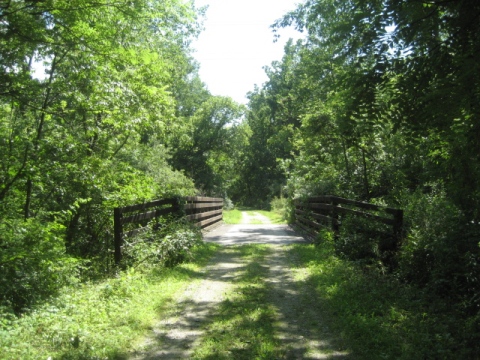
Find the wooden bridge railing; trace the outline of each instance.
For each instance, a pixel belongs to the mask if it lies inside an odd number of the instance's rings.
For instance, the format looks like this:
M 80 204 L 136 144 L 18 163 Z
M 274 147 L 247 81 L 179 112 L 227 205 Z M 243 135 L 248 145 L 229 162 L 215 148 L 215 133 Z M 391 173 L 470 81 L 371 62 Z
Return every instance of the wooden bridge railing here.
M 194 223 L 203 229 L 215 224 L 223 219 L 223 198 L 197 197 L 186 197 L 185 199 L 186 203 L 183 207 L 186 215 L 186 219 Z
M 376 205 L 329 195 L 294 200 L 296 225 L 310 235 L 315 236 L 322 227 L 330 227 L 337 235 L 341 225 L 341 216 L 350 215 L 361 217 L 385 224 L 391 225 L 393 235 L 398 244 L 402 234 L 403 220 L 403 210 Z M 371 211 L 387 213 L 389 217 L 378 215 Z M 359 212 L 358 208 L 364 210 Z
M 179 218 L 183 216 L 188 220 L 203 229 L 207 228 L 221 221 L 223 217 L 223 198 L 197 197 L 187 197 L 185 198 L 177 198 L 161 199 L 146 203 L 114 208 L 114 259 L 116 264 L 119 264 L 122 258 L 122 249 L 125 238 L 134 236 L 146 231 L 148 229 L 147 222 L 152 219 L 170 215 Z M 143 225 L 132 230 L 124 232 L 125 224 L 132 224 Z

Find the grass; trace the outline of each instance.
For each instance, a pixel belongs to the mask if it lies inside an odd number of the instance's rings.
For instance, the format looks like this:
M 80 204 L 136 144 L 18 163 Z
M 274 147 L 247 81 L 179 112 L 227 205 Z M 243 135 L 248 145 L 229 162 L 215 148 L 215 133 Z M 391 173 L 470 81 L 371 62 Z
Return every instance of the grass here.
M 221 304 L 216 316 L 206 327 L 206 333 L 199 347 L 195 349 L 192 359 L 276 359 L 281 358 L 281 347 L 278 340 L 274 338 L 275 309 L 268 301 L 268 289 L 264 279 L 268 276 L 268 269 L 261 265 L 265 257 L 270 251 L 266 245 L 245 245 L 234 249 L 240 251 L 247 264 L 244 272 L 235 282 L 236 287 Z
M 258 213 L 268 218 L 272 224 L 285 224 L 286 222 L 281 214 L 276 212 L 261 210 L 243 210 L 249 214 L 249 215 L 253 216 Z M 223 219 L 226 224 L 240 224 L 242 221 L 242 210 L 235 209 L 233 210 L 227 210 L 223 211 Z M 254 220 L 251 224 L 262 224 L 265 222 L 258 220 Z
M 340 336 L 342 347 L 356 359 L 479 359 L 478 344 L 468 340 L 468 331 L 455 317 L 446 300 L 431 299 L 426 292 L 399 282 L 391 275 L 380 274 L 377 270 L 337 258 L 331 240 L 325 240 L 319 245 L 290 245 L 287 249 L 289 259 L 294 259 L 291 269 L 303 289 L 298 302 L 305 309 L 317 307 L 324 316 L 307 316 L 303 327 L 327 327 Z M 117 278 L 67 289 L 57 298 L 36 308 L 19 318 L 4 313 L 0 318 L 0 359 L 126 359 L 129 351 L 139 345 L 151 328 L 159 312 L 169 306 L 174 295 L 201 277 L 200 270 L 219 247 L 207 242 L 195 249 L 195 261 L 169 269 L 156 268 L 141 272 L 132 270 L 119 273 Z M 219 310 L 205 326 L 205 335 L 192 357 L 196 359 L 277 359 L 286 357 L 286 347 L 275 336 L 276 309 L 269 298 L 270 289 L 266 282 L 268 270 L 263 264 L 271 249 L 265 245 L 245 245 L 229 248 L 245 260 L 245 269 L 235 280 L 234 289 L 220 305 Z
M 277 212 L 262 210 L 257 210 L 253 211 L 248 211 L 249 214 L 258 213 L 269 218 L 270 222 L 273 224 L 286 224 L 286 220 L 283 218 L 282 214 L 277 213 Z
M 315 305 L 325 309 L 329 315 L 322 320 L 337 333 L 342 335 L 342 341 L 353 355 L 355 359 L 437 359 L 478 358 L 478 352 L 455 340 L 457 334 L 460 340 L 462 329 L 455 322 L 455 315 L 448 316 L 443 312 L 448 305 L 438 300 L 425 301 L 422 291 L 399 282 L 392 276 L 381 274 L 374 269 L 363 268 L 356 264 L 335 257 L 332 244 L 324 243 L 317 246 L 294 245 L 290 247 L 290 255 L 297 259 L 294 270 L 299 280 L 303 281 L 311 290 L 311 295 L 315 297 Z
M 210 243 L 205 243 L 195 249 L 195 261 L 172 268 L 156 268 L 141 272 L 131 270 L 120 273 L 118 277 L 97 283 L 83 284 L 75 288 L 64 289 L 60 296 L 36 308 L 18 319 L 12 316 L 9 320 L 0 322 L 0 359 L 124 359 L 127 353 L 150 329 L 158 311 L 169 302 L 177 291 L 181 291 L 190 283 L 200 276 L 198 272 L 219 247 Z
M 240 224 L 242 220 L 242 212 L 239 210 L 235 209 L 233 210 L 224 210 L 223 213 L 223 221 L 227 224 Z

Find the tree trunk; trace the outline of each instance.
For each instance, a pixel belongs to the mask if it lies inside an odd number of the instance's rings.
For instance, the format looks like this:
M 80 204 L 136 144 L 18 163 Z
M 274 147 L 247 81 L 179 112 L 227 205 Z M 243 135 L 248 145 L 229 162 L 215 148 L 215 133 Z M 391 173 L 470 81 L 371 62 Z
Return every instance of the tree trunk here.
M 362 147 L 362 157 L 363 163 L 364 181 L 364 188 L 365 192 L 366 200 L 369 200 L 370 198 L 370 192 L 368 179 L 367 166 L 366 160 L 365 153 L 364 149 Z
M 39 143 L 43 135 L 43 129 L 45 121 L 46 115 L 46 110 L 48 106 L 49 101 L 51 92 L 51 85 L 53 81 L 56 66 L 58 57 L 54 56 L 52 63 L 44 100 L 42 105 L 40 117 L 36 136 L 33 142 L 33 154 L 38 157 Z M 31 200 L 32 196 L 33 182 L 30 174 L 27 179 L 26 186 L 26 194 L 24 210 L 24 216 L 25 220 L 29 218 L 31 214 Z

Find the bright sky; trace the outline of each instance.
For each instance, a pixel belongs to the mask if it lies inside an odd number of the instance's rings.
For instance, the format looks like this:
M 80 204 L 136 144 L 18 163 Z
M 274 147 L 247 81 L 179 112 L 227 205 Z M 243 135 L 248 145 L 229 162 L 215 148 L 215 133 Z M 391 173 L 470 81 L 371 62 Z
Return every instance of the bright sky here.
M 274 44 L 274 35 L 269 26 L 276 20 L 289 11 L 295 9 L 300 0 L 195 0 L 197 7 L 209 5 L 204 24 L 205 29 L 193 45 L 197 51 L 193 54 L 200 64 L 199 76 L 213 95 L 230 96 L 237 102 L 246 104 L 246 93 L 253 90 L 255 84 L 260 86 L 268 80 L 262 67 L 282 58 L 284 45 L 290 37 L 296 39 L 300 38 L 301 34 L 292 29 L 284 29 L 279 32 L 281 38 Z

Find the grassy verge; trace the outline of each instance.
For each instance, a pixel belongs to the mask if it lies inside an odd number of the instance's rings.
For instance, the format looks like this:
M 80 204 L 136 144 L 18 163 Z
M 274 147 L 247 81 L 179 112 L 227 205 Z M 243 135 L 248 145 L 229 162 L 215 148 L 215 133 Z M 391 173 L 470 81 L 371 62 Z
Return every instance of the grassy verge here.
M 284 220 L 282 215 L 276 212 L 269 211 L 263 210 L 257 210 L 253 211 L 249 211 L 247 212 L 251 215 L 253 215 L 253 213 L 258 213 L 269 218 L 270 222 L 273 224 L 286 224 L 286 220 L 285 219 Z
M 240 224 L 242 220 L 242 212 L 239 210 L 235 209 L 233 210 L 224 210 L 223 213 L 223 221 L 227 224 Z
M 432 298 L 427 301 L 422 291 L 398 282 L 394 277 L 380 274 L 376 270 L 362 268 L 354 263 L 341 260 L 336 257 L 331 246 L 327 244 L 317 246 L 294 245 L 290 249 L 291 255 L 298 259 L 296 272 L 313 292 L 318 306 L 322 307 L 331 315 L 322 319 L 337 333 L 342 334 L 343 342 L 355 358 L 362 359 L 439 359 L 472 358 L 473 351 L 455 340 L 455 334 L 461 334 L 461 326 L 455 325 L 455 314 L 446 315 L 445 309 L 448 305 Z
M 171 269 L 159 268 L 141 272 L 129 271 L 120 273 L 117 278 L 93 284 L 83 284 L 75 288 L 64 289 L 60 296 L 26 314 L 20 318 L 3 319 L 0 323 L 0 359 L 122 359 L 131 346 L 141 339 L 150 329 L 159 309 L 166 305 L 176 292 L 182 289 L 199 276 L 199 270 L 216 251 L 217 247 L 210 243 L 205 243 L 194 250 L 195 262 L 183 264 Z
M 253 216 L 258 213 L 268 218 L 272 224 L 285 224 L 286 222 L 281 214 L 276 212 L 261 210 L 242 210 L 247 212 L 249 215 Z M 223 219 L 226 224 L 240 224 L 242 221 L 242 211 L 237 209 L 232 210 L 225 210 L 223 213 Z M 254 221 L 253 224 L 262 224 L 262 221 Z
M 274 337 L 275 310 L 268 300 L 268 291 L 265 280 L 269 270 L 261 265 L 266 254 L 270 251 L 266 245 L 245 245 L 237 248 L 247 263 L 246 270 L 236 281 L 236 288 L 221 305 L 219 310 L 212 322 L 207 325 L 206 334 L 201 344 L 195 351 L 193 355 L 193 359 L 274 359 L 281 358 L 278 341 Z

